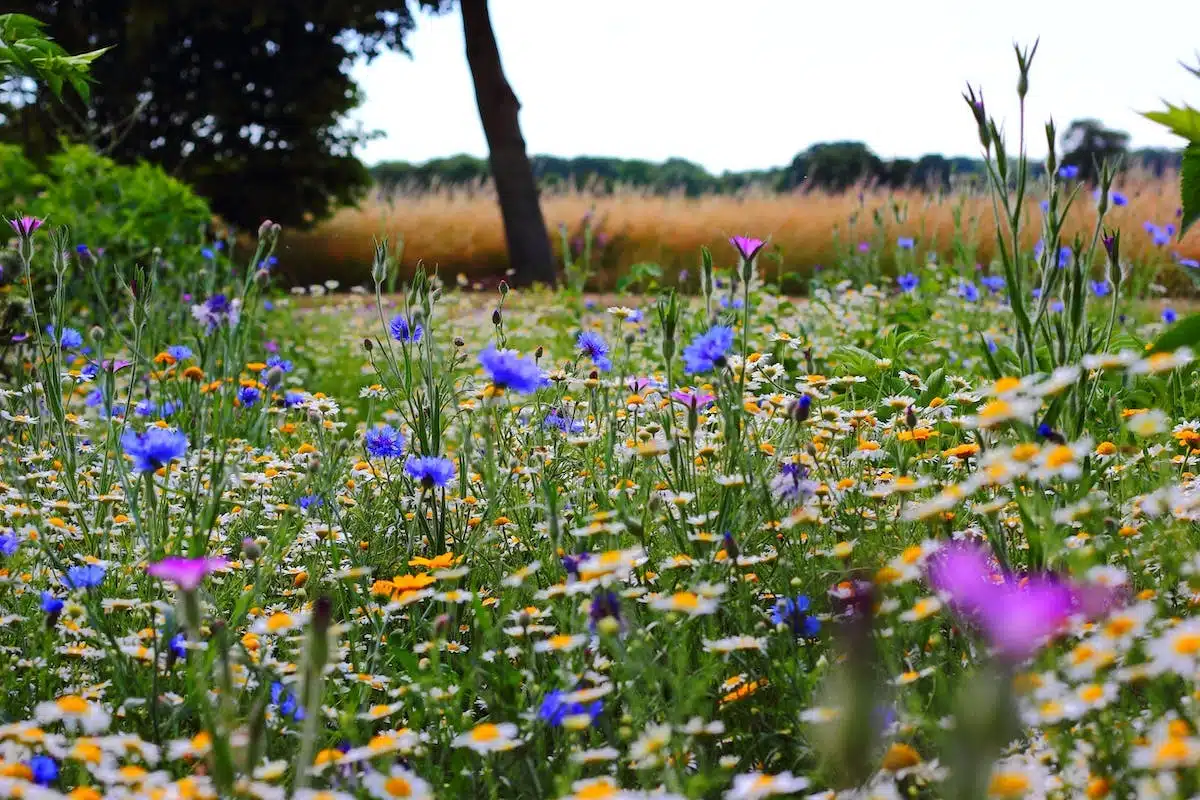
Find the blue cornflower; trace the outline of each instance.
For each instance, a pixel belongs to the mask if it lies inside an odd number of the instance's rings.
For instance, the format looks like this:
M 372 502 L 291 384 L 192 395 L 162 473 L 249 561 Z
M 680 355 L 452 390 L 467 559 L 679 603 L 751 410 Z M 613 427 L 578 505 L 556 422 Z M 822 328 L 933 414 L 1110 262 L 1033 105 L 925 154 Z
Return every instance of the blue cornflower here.
M 620 601 L 618 595 L 612 591 L 602 590 L 592 599 L 589 612 L 589 629 L 594 633 L 598 624 L 606 618 L 614 618 L 620 625 L 621 619 Z
M 323 498 L 317 495 L 307 495 L 299 498 L 298 503 L 301 509 L 306 511 L 312 508 L 318 508 L 324 505 Z
M 978 301 L 979 297 L 979 293 L 978 289 L 973 282 L 964 282 L 960 284 L 958 291 L 959 296 L 968 302 L 974 303 Z
M 57 614 L 61 612 L 64 606 L 64 601 L 56 596 L 51 592 L 47 590 L 43 590 L 40 595 L 40 609 L 47 614 Z
M 71 566 L 66 573 L 61 582 L 70 589 L 88 589 L 99 585 L 104 579 L 106 572 L 106 567 L 96 564 Z
M 253 386 L 241 386 L 237 393 L 237 398 L 241 406 L 249 408 L 257 404 L 261 398 L 262 394 L 258 388 Z
M 1128 204 L 1127 196 L 1120 192 L 1113 191 L 1110 196 L 1112 204 L 1117 207 L 1122 207 Z
M 549 428 L 554 428 L 567 433 L 578 433 L 583 430 L 584 426 L 581 421 L 571 419 L 566 416 L 557 408 L 552 408 L 547 413 L 543 420 L 544 427 Z
M 1039 240 L 1035 244 L 1032 252 L 1035 259 L 1040 259 L 1041 256 L 1045 249 L 1045 244 L 1043 240 Z
M 408 475 L 414 479 L 420 481 L 425 488 L 444 487 L 454 476 L 456 471 L 454 462 L 446 458 L 434 456 L 411 456 L 406 463 L 405 468 Z
M 499 390 L 510 390 L 520 393 L 527 393 L 535 391 L 545 383 L 546 379 L 534 360 L 523 357 L 511 350 L 498 350 L 492 343 L 478 355 L 479 362 L 487 372 L 494 386 Z
M 1163 247 L 1170 243 L 1172 234 L 1167 229 L 1156 229 L 1152 236 L 1153 244 L 1158 247 Z
M 6 557 L 10 557 L 19 550 L 20 543 L 15 534 L 11 533 L 0 534 L 0 555 Z
M 98 374 L 101 366 L 93 362 L 89 362 L 82 367 L 80 371 L 81 378 L 85 381 L 93 381 Z
M 397 315 L 390 320 L 389 325 L 389 332 L 391 336 L 395 341 L 407 343 L 411 342 L 415 343 L 420 341 L 423 335 L 423 327 L 419 324 L 411 323 L 404 315 Z
M 294 408 L 301 405 L 306 402 L 306 398 L 304 392 L 292 391 L 285 392 L 284 401 L 285 408 Z
M 1110 285 L 1107 280 L 1101 281 L 1093 281 L 1090 282 L 1090 287 L 1095 296 L 1100 297 L 1106 297 L 1110 292 Z
M 177 361 L 183 361 L 193 357 L 193 351 L 188 347 L 184 345 L 172 345 L 167 348 L 166 352 L 170 355 Z
M 1042 200 L 1039 204 L 1040 210 L 1044 213 L 1048 213 L 1049 209 L 1049 200 Z
M 1057 267 L 1062 268 L 1068 266 L 1073 256 L 1073 250 L 1068 246 L 1064 246 L 1060 248 Z
M 1049 305 L 1049 309 L 1051 312 L 1058 313 L 1064 311 L 1065 305 L 1063 301 L 1059 299 L 1056 299 L 1051 301 Z
M 810 608 L 810 599 L 805 595 L 798 595 L 795 599 L 787 598 L 779 599 L 771 613 L 771 622 L 777 626 L 784 625 L 790 627 L 794 635 L 798 637 L 811 638 L 816 636 L 820 628 L 820 621 L 807 613 Z
M 201 254 L 204 259 L 211 261 L 215 259 L 215 254 L 213 249 L 205 247 L 201 249 Z
M 719 304 L 722 309 L 727 309 L 732 308 L 736 310 L 741 310 L 744 306 L 744 300 L 739 297 L 731 299 L 726 296 L 722 296 L 719 300 Z
M 899 287 L 903 292 L 908 293 L 916 289 L 920 282 L 920 278 L 911 271 L 897 277 L 897 283 Z
M 1161 316 L 1163 322 L 1167 324 L 1173 324 L 1177 319 L 1177 314 L 1175 310 L 1169 307 L 1163 309 Z
M 1079 173 L 1079 167 L 1076 165 L 1064 165 L 1058 171 L 1058 176 L 1065 180 L 1072 180 L 1078 177 Z
M 998 349 L 998 345 L 995 340 L 990 337 L 985 336 L 985 340 L 987 348 L 990 353 L 996 353 Z
M 591 721 L 595 720 L 603 710 L 603 703 L 599 700 L 587 705 L 580 703 L 570 703 L 565 701 L 566 693 L 561 690 L 552 690 L 545 695 L 538 711 L 538 717 L 554 727 L 560 727 L 566 717 L 587 714 Z
M 684 349 L 683 354 L 686 369 L 689 374 L 706 373 L 719 366 L 724 366 L 726 355 L 732 346 L 734 337 L 732 327 L 717 325 L 697 337 Z
M 912 250 L 915 246 L 915 240 L 911 237 L 899 237 L 897 240 L 897 245 L 900 249 L 907 250 Z
M 186 658 L 187 652 L 185 644 L 186 638 L 182 632 L 178 632 L 168 641 L 168 647 L 172 654 L 177 658 L 182 659 Z
M 988 289 L 991 294 L 997 294 L 1005 288 L 1006 284 L 1004 277 L 1000 276 L 981 276 L 980 283 Z
M 1179 265 L 1192 269 L 1200 269 L 1200 261 L 1194 259 L 1184 258 L 1180 258 L 1178 261 Z
M 133 469 L 137 472 L 150 472 L 158 470 L 173 461 L 182 458 L 188 449 L 188 441 L 184 432 L 156 427 L 150 427 L 143 433 L 139 434 L 131 430 L 127 431 L 121 438 L 121 443 L 125 453 L 133 459 Z
M 64 328 L 60 337 L 59 344 L 62 349 L 74 349 L 82 346 L 83 342 L 82 334 L 78 330 L 71 328 Z
M 598 333 L 585 331 L 578 334 L 577 345 L 581 354 L 587 356 L 599 370 L 606 371 L 612 368 L 612 362 L 609 356 L 609 346 Z
M 292 361 L 284 359 L 276 354 L 268 358 L 266 362 L 268 368 L 277 368 L 284 373 L 289 373 L 293 371 L 294 365 Z
M 1034 299 L 1040 299 L 1042 295 L 1042 290 L 1039 286 L 1032 289 L 1031 294 Z
M 271 686 L 270 691 L 271 702 L 278 707 L 281 715 L 285 717 L 290 717 L 297 721 L 303 720 L 305 716 L 304 710 L 299 704 L 295 694 L 289 691 L 285 691 L 283 684 L 276 680 Z
M 378 458 L 398 458 L 403 455 L 405 443 L 402 433 L 390 425 L 381 425 L 366 432 L 364 439 L 366 450 L 370 456 Z
M 34 783 L 41 786 L 50 786 L 59 778 L 59 766 L 53 757 L 46 755 L 36 755 L 29 760 L 28 764 Z

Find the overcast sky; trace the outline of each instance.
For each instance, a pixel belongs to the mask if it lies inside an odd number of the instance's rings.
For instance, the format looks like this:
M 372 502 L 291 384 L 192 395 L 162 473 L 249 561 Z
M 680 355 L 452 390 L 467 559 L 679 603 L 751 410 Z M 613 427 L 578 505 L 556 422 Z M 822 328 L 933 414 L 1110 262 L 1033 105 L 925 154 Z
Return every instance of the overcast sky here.
M 1175 139 L 1135 112 L 1159 107 L 1160 97 L 1200 107 L 1200 82 L 1178 66 L 1181 59 L 1195 66 L 1200 45 L 1200 0 L 827 0 L 491 0 L 492 17 L 506 73 L 522 105 L 521 124 L 531 154 L 601 155 L 658 160 L 679 155 L 715 171 L 778 167 L 815 141 L 862 139 L 881 156 L 977 155 L 975 128 L 960 94 L 966 82 L 983 86 L 989 106 L 1016 133 L 1014 43 L 1042 38 L 1032 73 L 1029 109 L 1037 156 L 1044 153 L 1042 122 L 1052 113 L 1061 130 L 1073 119 L 1089 116 L 1130 133 L 1134 145 L 1178 145 Z M 367 97 L 355 118 L 386 134 L 359 153 L 368 163 L 389 159 L 416 161 L 459 153 L 487 154 L 464 52 L 458 11 L 439 17 L 422 16 L 408 43 L 413 58 L 391 53 L 353 71 Z

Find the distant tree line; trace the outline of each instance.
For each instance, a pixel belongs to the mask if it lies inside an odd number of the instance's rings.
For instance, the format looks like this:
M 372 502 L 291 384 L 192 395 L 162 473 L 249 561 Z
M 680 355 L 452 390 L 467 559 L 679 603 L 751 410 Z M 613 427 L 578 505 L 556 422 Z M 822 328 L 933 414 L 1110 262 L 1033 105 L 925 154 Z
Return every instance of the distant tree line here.
M 660 163 L 637 159 L 591 156 L 568 158 L 545 155 L 530 156 L 534 175 L 542 188 L 588 188 L 603 192 L 620 185 L 660 192 L 680 192 L 692 196 L 708 193 L 733 193 L 753 185 L 773 191 L 789 191 L 804 187 L 838 192 L 861 182 L 893 188 L 916 187 L 938 190 L 980 178 L 985 167 L 980 159 L 929 154 L 916 159 L 881 159 L 863 142 L 841 141 L 815 144 L 797 155 L 789 165 L 769 169 L 715 174 L 686 159 L 672 158 Z M 1106 159 L 1119 158 L 1124 169 L 1140 169 L 1159 175 L 1181 166 L 1181 151 L 1159 148 L 1127 149 L 1128 135 L 1108 129 L 1092 119 L 1074 122 L 1063 135 L 1061 163 L 1078 169 L 1077 177 L 1088 182 L 1095 176 L 1095 165 Z M 462 185 L 486 180 L 489 176 L 488 160 L 463 154 L 419 163 L 386 161 L 369 168 L 376 184 L 385 190 L 406 187 L 422 189 L 440 185 Z

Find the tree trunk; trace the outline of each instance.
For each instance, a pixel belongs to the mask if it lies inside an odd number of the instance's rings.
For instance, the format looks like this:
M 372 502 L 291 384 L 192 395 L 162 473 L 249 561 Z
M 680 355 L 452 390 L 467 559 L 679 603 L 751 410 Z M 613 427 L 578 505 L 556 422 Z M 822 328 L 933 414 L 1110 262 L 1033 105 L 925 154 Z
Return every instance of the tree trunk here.
M 537 188 L 518 121 L 519 103 L 504 74 L 486 0 L 460 0 L 468 64 L 472 75 L 479 113 L 489 149 L 489 162 L 501 209 L 510 263 L 515 271 L 515 284 L 524 285 L 539 282 L 554 284 L 556 279 L 554 258 L 539 201 Z

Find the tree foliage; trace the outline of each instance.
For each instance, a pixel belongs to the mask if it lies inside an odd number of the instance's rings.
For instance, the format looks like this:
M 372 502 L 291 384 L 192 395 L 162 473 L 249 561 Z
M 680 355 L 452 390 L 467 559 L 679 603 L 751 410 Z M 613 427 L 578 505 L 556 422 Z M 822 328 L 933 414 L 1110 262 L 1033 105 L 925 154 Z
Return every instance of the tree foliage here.
M 9 7 L 46 21 L 46 32 L 71 53 L 111 45 L 113 50 L 91 64 L 95 81 L 90 104 L 77 97 L 58 109 L 41 94 L 9 102 L 2 137 L 23 143 L 36 159 L 56 150 L 62 135 L 87 140 L 123 163 L 146 159 L 196 187 L 229 222 L 252 227 L 265 215 L 285 224 L 303 224 L 323 217 L 340 204 L 355 201 L 369 184 L 369 175 L 351 151 L 370 134 L 345 122 L 345 116 L 362 98 L 347 69 L 358 58 L 370 59 L 386 49 L 401 49 L 419 8 L 443 9 L 440 0 L 289 0 L 285 3 L 251 3 L 233 0 L 16 0 Z
M 1099 121 L 1092 119 L 1083 119 L 1072 122 L 1064 132 L 1061 140 L 1063 153 L 1060 162 L 1063 166 L 1078 168 L 1080 178 L 1086 181 L 1093 181 L 1097 178 L 1100 165 L 1107 161 L 1114 164 L 1124 157 L 1128 151 L 1129 137 L 1127 133 L 1107 128 Z

